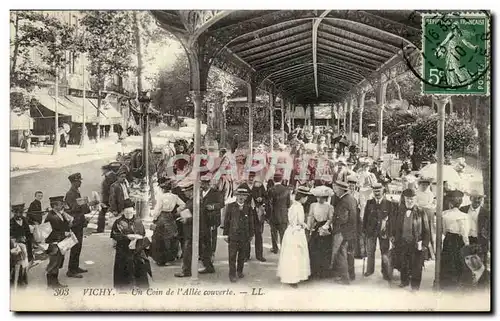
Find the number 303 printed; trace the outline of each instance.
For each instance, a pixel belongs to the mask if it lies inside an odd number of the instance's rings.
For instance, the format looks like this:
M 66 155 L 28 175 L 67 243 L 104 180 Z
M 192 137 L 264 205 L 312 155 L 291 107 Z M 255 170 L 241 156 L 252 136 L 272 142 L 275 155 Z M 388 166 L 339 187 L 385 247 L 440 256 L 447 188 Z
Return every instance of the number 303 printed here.
M 54 291 L 53 295 L 56 296 L 65 296 L 69 295 L 69 289 L 67 288 L 57 288 L 59 289 L 54 289 Z

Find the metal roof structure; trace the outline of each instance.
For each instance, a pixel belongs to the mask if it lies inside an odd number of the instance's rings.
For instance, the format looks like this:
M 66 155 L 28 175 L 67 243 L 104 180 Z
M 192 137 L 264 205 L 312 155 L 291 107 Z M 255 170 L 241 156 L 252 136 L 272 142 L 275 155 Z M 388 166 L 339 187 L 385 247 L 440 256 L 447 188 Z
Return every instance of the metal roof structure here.
M 408 10 L 238 10 L 162 10 L 152 12 L 159 25 L 180 38 L 184 46 L 194 48 L 198 55 L 201 64 L 214 65 L 262 89 L 278 93 L 287 100 L 300 104 L 334 103 L 344 101 L 351 95 L 368 79 L 376 77 L 381 70 L 402 62 L 400 59 L 395 59 L 403 46 L 410 45 L 419 48 L 421 40 L 421 20 L 420 13 Z M 200 66 L 202 77 L 205 71 Z M 192 46 L 194 40 L 198 46 Z

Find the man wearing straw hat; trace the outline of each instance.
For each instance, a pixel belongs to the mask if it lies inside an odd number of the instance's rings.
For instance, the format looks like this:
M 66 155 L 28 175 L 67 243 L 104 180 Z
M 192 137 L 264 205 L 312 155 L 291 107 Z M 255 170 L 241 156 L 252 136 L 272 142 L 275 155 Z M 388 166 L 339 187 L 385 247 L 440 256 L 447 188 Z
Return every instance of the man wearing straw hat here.
M 340 278 L 335 281 L 345 284 L 349 284 L 351 280 L 355 280 L 354 257 L 355 243 L 357 228 L 357 204 L 355 199 L 349 192 L 349 187 L 347 183 L 342 181 L 337 180 L 333 185 L 336 196 L 334 211 L 334 216 L 332 224 L 333 235 L 332 256 L 330 267 L 333 268 L 335 261 L 339 270 Z
M 490 216 L 488 211 L 482 206 L 484 195 L 477 190 L 471 190 L 470 196 L 471 204 L 460 208 L 461 211 L 468 214 L 469 220 L 469 240 L 470 244 L 478 244 L 482 252 L 480 256 L 484 264 L 486 265 L 486 255 L 489 250 L 490 228 Z

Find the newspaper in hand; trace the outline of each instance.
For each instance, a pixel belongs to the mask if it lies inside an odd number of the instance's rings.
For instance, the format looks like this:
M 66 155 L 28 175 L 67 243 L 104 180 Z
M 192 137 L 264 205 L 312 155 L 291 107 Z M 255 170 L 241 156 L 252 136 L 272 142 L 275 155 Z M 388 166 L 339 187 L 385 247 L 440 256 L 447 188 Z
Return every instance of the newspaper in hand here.
M 57 245 L 60 250 L 61 254 L 63 254 L 63 255 L 68 251 L 75 245 L 78 244 L 78 240 L 73 232 L 70 232 L 70 236 L 67 237 L 62 241 L 58 243 L 57 244 Z

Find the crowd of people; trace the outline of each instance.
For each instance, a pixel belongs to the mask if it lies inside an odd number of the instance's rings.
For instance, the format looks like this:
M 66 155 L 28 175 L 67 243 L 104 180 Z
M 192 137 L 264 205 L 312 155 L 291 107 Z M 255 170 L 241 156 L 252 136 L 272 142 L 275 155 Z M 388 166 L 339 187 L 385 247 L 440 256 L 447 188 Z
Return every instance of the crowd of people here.
M 228 247 L 229 278 L 232 283 L 244 277 L 244 265 L 251 257 L 251 241 L 255 242 L 255 259 L 265 262 L 262 234 L 267 223 L 271 231 L 273 254 L 279 254 L 277 273 L 282 283 L 297 287 L 299 283 L 311 279 L 334 278 L 338 283 L 347 284 L 356 279 L 355 259 L 367 258 L 362 274 L 366 278 L 374 274 L 377 243 L 381 254 L 380 264 L 383 280 L 393 281 L 393 270 L 399 270 L 401 277 L 400 287 L 420 288 L 424 262 L 435 257 L 435 192 L 431 179 L 422 176 L 415 181 L 407 178 L 410 173 L 407 162 L 401 167 L 402 193 L 396 199 L 387 196 L 395 179 L 383 165 L 384 161 L 358 157 L 358 151 L 342 135 L 336 140 L 319 135 L 313 143 L 312 134 L 298 130 L 292 132 L 287 146 L 281 143 L 278 150 L 291 156 L 293 163 L 289 170 L 277 168 L 267 157 L 265 166 L 258 167 L 259 160 L 249 159 L 242 178 L 220 171 L 237 163 L 229 159 L 235 154 L 221 148 L 216 167 L 200 169 L 201 195 L 193 196 L 193 186 L 166 174 L 164 161 L 156 167 L 159 189 L 152 212 L 151 237 L 136 212 L 130 189 L 130 168 L 118 162 L 103 166 L 102 199 L 90 201 L 79 194 L 82 176 L 78 173 L 68 176 L 71 186 L 66 196 L 50 197 L 50 210 L 42 212 L 40 191 L 26 213 L 23 204 L 12 205 L 11 235 L 11 282 L 14 282 L 15 266 L 21 266 L 17 276 L 19 285 L 27 285 L 27 271 L 33 258 L 33 243 L 40 243 L 48 255 L 47 282 L 48 287 L 65 287 L 59 282 L 58 274 L 63 265 L 65 251 L 71 252 L 66 276 L 80 279 L 86 271 L 79 266 L 79 259 L 83 241 L 83 231 L 88 221 L 85 215 L 94 210 L 99 211 L 97 233 L 104 233 L 108 212 L 116 219 L 111 228 L 111 237 L 115 242 L 114 284 L 115 288 L 148 287 L 151 273 L 150 258 L 160 266 L 176 264 L 181 259 L 181 270 L 173 275 L 180 278 L 191 276 L 193 241 L 193 216 L 195 199 L 199 199 L 199 258 L 203 265 L 200 274 L 215 274 L 213 260 L 217 247 L 217 235 L 221 229 Z M 470 205 L 462 207 L 464 192 L 446 187 L 443 205 L 443 232 L 445 236 L 441 253 L 440 284 L 442 289 L 489 288 L 489 270 L 490 214 L 482 205 L 484 195 L 476 190 L 469 193 Z M 50 224 L 50 235 L 43 235 L 40 225 Z M 250 155 L 262 153 L 264 149 L 260 145 Z M 174 163 L 174 173 L 179 169 L 179 163 Z M 190 148 L 183 148 L 179 153 L 184 153 Z

